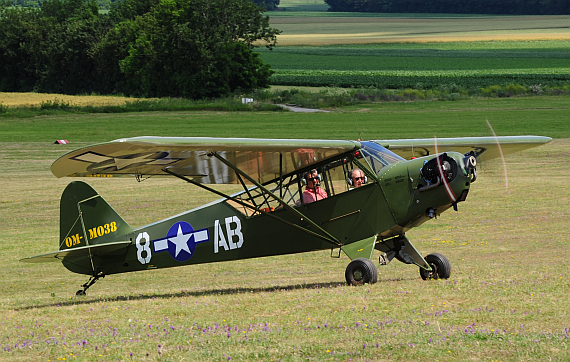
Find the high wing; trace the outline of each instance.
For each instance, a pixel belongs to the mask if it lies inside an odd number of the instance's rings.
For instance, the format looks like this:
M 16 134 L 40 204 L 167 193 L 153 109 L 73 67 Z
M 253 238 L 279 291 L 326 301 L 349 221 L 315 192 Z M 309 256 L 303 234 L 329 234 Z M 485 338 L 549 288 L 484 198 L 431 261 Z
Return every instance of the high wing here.
M 410 159 L 413 157 L 420 157 L 436 153 L 435 150 L 435 142 L 437 142 L 438 152 L 456 151 L 464 154 L 473 151 L 477 158 L 478 162 L 486 161 L 495 158 L 500 157 L 499 144 L 502 150 L 503 155 L 518 152 L 550 142 L 553 138 L 538 136 L 505 136 L 501 137 L 475 137 L 453 138 L 439 138 L 380 140 L 372 141 L 380 144 L 393 152 L 406 159 Z
M 360 142 L 340 140 L 272 139 L 225 138 L 191 137 L 152 137 L 145 136 L 120 139 L 75 150 L 63 155 L 52 164 L 51 171 L 57 177 L 75 176 L 84 177 L 101 177 L 169 175 L 164 169 L 189 178 L 199 183 L 222 184 L 239 182 L 234 171 L 215 157 L 210 157 L 215 153 L 231 163 L 257 181 L 263 184 L 300 169 L 361 148 Z
M 117 242 L 113 242 L 104 244 L 93 245 L 57 251 L 25 258 L 21 259 L 20 262 L 36 263 L 40 263 L 52 261 L 59 261 L 72 260 L 81 257 L 104 256 L 116 253 L 126 252 L 126 248 L 133 243 L 130 241 L 121 241 Z

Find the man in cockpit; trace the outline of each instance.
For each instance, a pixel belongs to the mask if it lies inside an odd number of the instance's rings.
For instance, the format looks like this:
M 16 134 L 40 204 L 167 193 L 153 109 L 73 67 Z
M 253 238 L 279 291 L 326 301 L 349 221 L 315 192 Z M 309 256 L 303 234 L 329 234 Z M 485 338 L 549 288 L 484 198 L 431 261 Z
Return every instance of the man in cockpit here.
M 363 171 L 357 168 L 350 171 L 348 176 L 349 178 L 349 183 L 353 188 L 357 188 L 364 185 L 366 182 L 366 177 Z
M 302 192 L 303 203 L 307 204 L 327 198 L 328 196 L 325 190 L 320 187 L 320 177 L 317 170 L 315 169 L 305 173 L 303 176 L 306 181 L 307 185 L 305 191 Z

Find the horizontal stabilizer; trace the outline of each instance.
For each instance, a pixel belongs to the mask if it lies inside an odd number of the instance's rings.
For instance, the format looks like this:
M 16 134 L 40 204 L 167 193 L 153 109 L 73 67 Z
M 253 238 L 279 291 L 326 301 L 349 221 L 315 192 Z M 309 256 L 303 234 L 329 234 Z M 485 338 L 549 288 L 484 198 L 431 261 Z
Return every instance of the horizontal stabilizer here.
M 69 261 L 76 258 L 94 256 L 103 256 L 113 254 L 119 254 L 122 252 L 126 252 L 127 247 L 131 244 L 131 241 L 121 241 L 117 242 L 113 242 L 104 244 L 93 245 L 62 250 L 20 259 L 21 262 L 35 263 L 39 263 L 55 261 Z

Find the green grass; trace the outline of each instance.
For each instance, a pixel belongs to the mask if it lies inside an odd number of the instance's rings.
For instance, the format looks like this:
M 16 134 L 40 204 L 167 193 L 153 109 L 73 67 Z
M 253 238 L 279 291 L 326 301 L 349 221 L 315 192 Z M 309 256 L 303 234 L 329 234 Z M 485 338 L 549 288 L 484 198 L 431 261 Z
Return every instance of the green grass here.
M 307 138 L 356 139 L 362 131 L 367 139 L 434 137 L 483 136 L 488 136 L 485 118 L 492 123 L 499 135 L 537 134 L 558 138 L 570 138 L 570 108 L 567 95 L 542 97 L 495 99 L 488 100 L 470 99 L 451 102 L 428 101 L 407 103 L 401 102 L 375 103 L 345 106 L 332 113 L 297 114 L 289 112 L 147 112 L 120 114 L 93 114 L 49 115 L 31 118 L 0 118 L 0 132 L 5 142 L 53 142 L 57 139 L 68 139 L 72 144 L 63 147 L 74 147 L 75 143 L 101 142 L 119 138 L 147 135 L 209 136 L 232 137 L 239 135 L 262 138 Z M 307 125 L 318 128 L 319 132 L 308 132 Z M 402 133 L 400 127 L 406 127 L 407 133 Z
M 566 180 L 570 142 L 567 97 L 540 97 L 524 99 L 501 99 L 442 102 L 386 103 L 342 108 L 339 112 L 326 114 L 199 112 L 46 115 L 32 118 L 0 118 L 0 214 L 3 275 L 0 302 L 0 361 L 97 361 L 122 360 L 127 361 L 298 360 L 402 360 L 440 361 L 475 360 L 530 361 L 545 360 L 564 361 L 570 359 L 569 340 L 570 281 L 568 208 L 570 189 Z M 82 299 L 72 296 L 87 277 L 68 272 L 60 263 L 36 264 L 18 263 L 20 258 L 54 250 L 57 246 L 59 196 L 70 179 L 56 179 L 49 171 L 50 163 L 65 151 L 87 144 L 135 135 L 255 137 L 354 138 L 362 128 L 368 138 L 414 137 L 488 135 L 484 119 L 489 117 L 498 134 L 536 134 L 557 137 L 551 144 L 508 157 L 509 189 L 505 191 L 501 164 L 494 161 L 479 167 L 479 178 L 473 185 L 467 201 L 459 205 L 459 213 L 450 211 L 407 234 L 421 253 L 441 252 L 452 261 L 452 278 L 446 281 L 422 282 L 417 268 L 394 261 L 380 270 L 380 283 L 359 288 L 345 286 L 344 273 L 348 258 L 332 259 L 326 251 L 108 276 L 94 285 Z M 129 179 L 88 179 L 89 183 L 135 228 L 197 206 L 216 198 L 178 180 L 151 178 L 139 184 Z M 72 143 L 66 146 L 51 144 L 57 138 L 68 138 Z M 228 193 L 235 186 L 217 186 Z

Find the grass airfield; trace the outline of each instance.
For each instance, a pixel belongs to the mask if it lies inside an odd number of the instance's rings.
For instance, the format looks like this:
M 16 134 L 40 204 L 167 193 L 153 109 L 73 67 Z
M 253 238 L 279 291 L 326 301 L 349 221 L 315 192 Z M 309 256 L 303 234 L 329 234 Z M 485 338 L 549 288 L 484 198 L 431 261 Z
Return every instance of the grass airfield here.
M 570 275 L 568 209 L 570 194 L 565 163 L 570 145 L 567 122 L 569 111 L 562 97 L 544 97 L 544 109 L 535 109 L 539 99 L 510 99 L 503 104 L 435 102 L 356 106 L 336 111 L 330 123 L 325 115 L 282 113 L 241 114 L 217 112 L 190 112 L 96 115 L 43 116 L 30 119 L 1 119 L 0 185 L 2 263 L 4 267 L 0 333 L 1 360 L 162 361 L 199 360 L 399 360 L 495 360 L 508 361 L 567 360 L 570 356 L 568 348 Z M 49 171 L 50 164 L 61 154 L 79 146 L 125 136 L 142 134 L 274 137 L 292 137 L 278 126 L 280 121 L 288 119 L 284 127 L 297 128 L 304 124 L 314 124 L 313 138 L 351 138 L 351 126 L 375 130 L 371 137 L 422 137 L 439 127 L 438 137 L 485 134 L 485 126 L 461 121 L 488 117 L 499 134 L 540 134 L 557 138 L 550 144 L 508 157 L 508 191 L 500 162 L 490 162 L 479 167 L 479 178 L 457 213 L 451 211 L 407 234 L 422 253 L 441 252 L 452 262 L 452 276 L 448 281 L 421 281 L 417 268 L 394 261 L 381 269 L 379 283 L 359 288 L 345 286 L 344 271 L 349 259 L 332 259 L 327 251 L 107 276 L 95 284 L 84 298 L 73 296 L 88 277 L 68 272 L 60 263 L 24 264 L 17 259 L 57 249 L 60 194 L 71 179 L 56 179 Z M 86 179 L 132 226 L 140 226 L 198 206 L 215 198 L 178 180 L 152 178 L 140 183 L 130 179 Z M 545 116 L 540 130 L 523 121 L 518 129 L 501 119 L 515 119 L 525 112 L 535 121 L 548 111 L 558 113 Z M 69 138 L 72 143 L 64 146 L 51 144 L 57 138 Z M 218 186 L 227 192 L 235 186 Z M 16 137 L 15 129 L 27 137 Z M 401 124 L 408 117 L 415 122 Z

